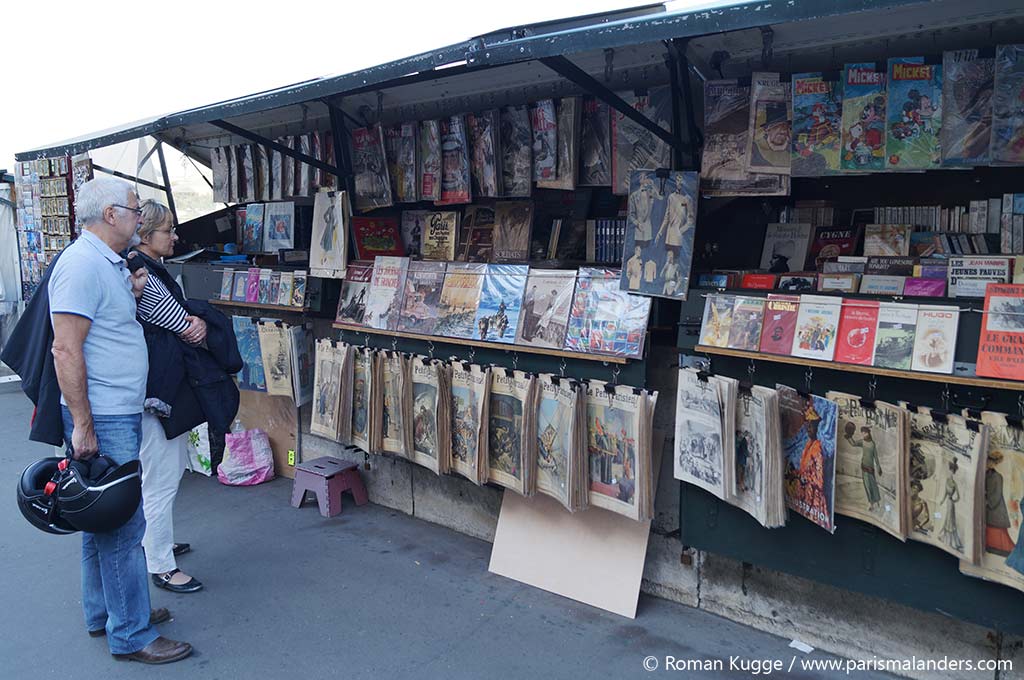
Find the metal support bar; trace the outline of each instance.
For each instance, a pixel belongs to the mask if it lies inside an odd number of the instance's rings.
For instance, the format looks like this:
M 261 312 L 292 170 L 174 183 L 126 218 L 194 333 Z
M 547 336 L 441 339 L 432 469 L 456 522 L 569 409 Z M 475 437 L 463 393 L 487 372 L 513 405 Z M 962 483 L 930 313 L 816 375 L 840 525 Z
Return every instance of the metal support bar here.
M 687 140 L 691 164 L 690 169 L 700 169 L 700 152 L 704 142 L 703 136 L 697 124 L 695 109 L 696 102 L 694 97 L 690 73 L 690 62 L 686 55 L 687 39 L 674 39 L 669 42 L 669 50 L 674 53 L 678 66 L 681 88 L 686 110 L 687 132 Z
M 335 159 L 341 172 L 338 177 L 342 186 L 349 192 L 349 196 L 354 196 L 354 177 L 347 139 L 348 133 L 344 118 L 345 113 L 341 107 L 334 105 L 331 101 L 323 100 L 328 109 L 334 147 Z
M 671 121 L 671 130 L 678 144 L 672 147 L 672 168 L 678 170 L 683 169 L 682 150 L 682 138 L 680 132 L 681 109 L 681 96 L 678 65 L 675 53 L 670 49 L 666 55 L 665 60 L 669 71 L 670 79 L 671 103 L 672 116 Z
M 340 171 L 335 167 L 279 143 L 270 139 L 244 129 L 222 120 L 212 120 L 210 124 L 236 135 L 262 145 L 267 146 L 287 156 L 316 168 L 330 173 L 336 176 L 340 176 Z
M 145 155 L 142 159 L 138 162 L 136 172 L 138 173 L 141 169 L 146 163 L 157 149 L 157 148 L 161 140 L 157 140 L 157 142 Z
M 173 217 L 175 226 L 179 223 L 170 182 L 164 152 L 163 154 L 162 142 L 158 141 L 156 147 L 157 153 L 161 168 L 164 183 L 166 188 L 165 192 L 167 199 L 169 208 Z
M 131 175 L 103 167 L 94 163 L 93 165 L 93 169 L 104 173 L 158 190 L 163 191 L 167 191 L 167 187 Z
M 588 74 L 563 56 L 554 56 L 539 59 L 543 64 L 563 77 L 582 87 L 628 118 L 652 133 L 674 148 L 678 144 L 678 140 L 669 132 L 636 110 L 606 86 Z

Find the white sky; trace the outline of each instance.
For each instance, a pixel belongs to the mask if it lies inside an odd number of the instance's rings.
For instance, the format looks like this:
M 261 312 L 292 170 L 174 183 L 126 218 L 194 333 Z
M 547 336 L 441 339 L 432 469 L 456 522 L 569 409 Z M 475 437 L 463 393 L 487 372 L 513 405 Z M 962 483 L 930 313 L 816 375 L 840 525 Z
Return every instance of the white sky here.
M 0 168 L 13 169 L 15 153 L 156 115 L 169 113 L 316 77 L 351 72 L 464 40 L 499 28 L 646 4 L 641 0 L 445 0 L 381 0 L 322 3 L 200 0 L 179 0 L 169 3 L 110 0 L 91 1 L 39 0 L 5 3 L 0 28 L 0 50 L 7 57 L 6 80 L 0 100 Z M 672 9 L 708 2 L 684 0 L 671 3 Z

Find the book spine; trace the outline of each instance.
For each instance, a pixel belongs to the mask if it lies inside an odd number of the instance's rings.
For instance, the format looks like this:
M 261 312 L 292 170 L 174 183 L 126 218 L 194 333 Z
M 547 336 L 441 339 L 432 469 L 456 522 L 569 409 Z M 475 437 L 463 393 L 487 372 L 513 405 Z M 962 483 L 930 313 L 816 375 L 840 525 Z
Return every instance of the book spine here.
M 1024 254 L 1024 215 L 1015 214 L 1013 217 L 1013 247 L 1012 252 L 1016 254 Z
M 586 258 L 587 262 L 596 262 L 596 220 L 586 220 Z

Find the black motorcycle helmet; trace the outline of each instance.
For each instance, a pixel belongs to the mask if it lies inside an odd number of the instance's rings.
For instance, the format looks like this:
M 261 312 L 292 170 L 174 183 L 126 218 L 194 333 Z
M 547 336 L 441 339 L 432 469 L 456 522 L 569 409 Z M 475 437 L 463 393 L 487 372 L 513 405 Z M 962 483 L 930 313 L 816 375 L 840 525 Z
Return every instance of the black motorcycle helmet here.
M 99 454 L 87 460 L 77 461 L 68 456 L 64 458 L 47 458 L 30 465 L 23 471 L 18 488 L 18 507 L 27 520 L 38 528 L 49 533 L 66 534 L 81 531 L 92 533 L 109 532 L 121 527 L 134 515 L 141 500 L 141 467 L 137 460 L 118 466 L 112 459 Z

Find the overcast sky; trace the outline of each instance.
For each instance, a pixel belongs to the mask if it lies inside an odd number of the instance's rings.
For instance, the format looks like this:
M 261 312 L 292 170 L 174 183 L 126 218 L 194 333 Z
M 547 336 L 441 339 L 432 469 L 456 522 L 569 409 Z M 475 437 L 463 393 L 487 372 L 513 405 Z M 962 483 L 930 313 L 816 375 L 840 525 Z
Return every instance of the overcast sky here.
M 0 23 L 0 48 L 7 57 L 7 77 L 0 103 L 0 168 L 13 168 L 15 153 L 152 116 L 181 110 L 326 75 L 343 74 L 464 40 L 499 28 L 645 4 L 639 0 L 514 0 L 507 2 L 452 0 L 441 2 L 405 0 L 323 3 L 197 0 L 178 0 L 172 3 L 48 0 L 6 3 Z M 683 0 L 671 6 L 707 4 Z

